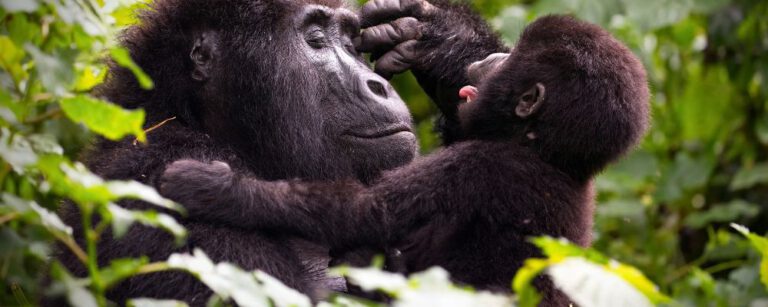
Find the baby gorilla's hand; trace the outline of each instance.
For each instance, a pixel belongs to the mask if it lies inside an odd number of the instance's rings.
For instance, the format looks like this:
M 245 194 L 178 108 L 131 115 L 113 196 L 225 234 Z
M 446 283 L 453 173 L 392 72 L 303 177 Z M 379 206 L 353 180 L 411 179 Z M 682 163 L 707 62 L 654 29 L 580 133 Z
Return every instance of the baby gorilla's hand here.
M 228 164 L 217 161 L 206 163 L 194 160 L 179 160 L 168 165 L 160 180 L 159 187 L 162 195 L 183 205 L 188 211 L 188 215 L 192 218 L 210 213 L 211 207 L 215 205 L 226 204 L 228 197 L 229 190 L 232 186 L 235 175 Z

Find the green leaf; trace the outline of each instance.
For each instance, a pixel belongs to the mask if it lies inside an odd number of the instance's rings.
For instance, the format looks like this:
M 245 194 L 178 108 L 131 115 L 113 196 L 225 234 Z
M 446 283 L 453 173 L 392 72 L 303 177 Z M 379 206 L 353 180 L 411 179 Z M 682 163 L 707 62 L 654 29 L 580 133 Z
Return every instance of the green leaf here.
M 511 302 L 508 297 L 484 291 L 475 292 L 473 290 L 456 286 L 450 280 L 448 272 L 441 268 L 434 267 L 422 272 L 413 274 L 407 279 L 402 275 L 383 271 L 377 267 L 360 268 L 340 267 L 332 270 L 332 272 L 345 276 L 349 281 L 367 291 L 378 290 L 396 298 L 394 306 L 510 306 Z
M 768 290 L 768 238 L 756 235 L 752 233 L 744 226 L 732 223 L 730 226 L 748 238 L 753 247 L 761 253 L 762 257 L 760 264 L 760 278 L 762 282 Z
M 731 222 L 743 217 L 747 217 L 747 218 L 756 216 L 760 210 L 757 205 L 741 200 L 735 200 L 725 204 L 716 204 L 706 211 L 696 211 L 687 216 L 684 222 L 685 225 L 692 228 L 703 228 L 715 222 Z
M 18 82 L 27 78 L 26 70 L 22 66 L 22 61 L 25 56 L 24 50 L 18 48 L 10 38 L 6 36 L 0 36 L 0 50 L 4 50 L 0 54 L 0 67 L 8 71 L 13 79 Z
M 167 261 L 170 267 L 187 271 L 194 275 L 216 293 L 224 299 L 230 298 L 240 306 L 271 306 L 270 302 L 277 307 L 308 307 L 312 305 L 308 297 L 288 288 L 275 279 L 264 279 L 269 284 L 265 286 L 265 281 L 258 278 L 265 275 L 244 271 L 232 264 L 228 263 L 214 264 L 202 250 L 195 249 L 192 255 L 186 254 L 172 254 Z M 276 293 L 267 292 L 278 288 L 281 289 Z M 276 296 L 288 294 L 289 298 L 282 298 Z M 291 305 L 282 305 L 289 302 Z
M 514 277 L 512 284 L 512 287 L 517 296 L 517 302 L 520 307 L 536 307 L 541 300 L 541 296 L 532 283 L 535 277 L 537 276 L 555 261 L 543 259 L 530 258 L 532 259 L 526 259 L 522 267 L 517 272 Z
M 582 257 L 594 262 L 603 264 L 607 263 L 611 260 L 598 252 L 591 249 L 585 249 L 575 245 L 563 238 L 557 239 L 546 236 L 531 238 L 531 242 L 542 250 L 545 255 L 550 258 L 559 259 L 570 257 Z
M 113 232 L 116 237 L 122 237 L 132 224 L 137 222 L 147 226 L 157 227 L 165 230 L 172 234 L 176 238 L 177 244 L 181 244 L 187 233 L 186 229 L 172 217 L 166 214 L 160 213 L 153 211 L 138 211 L 125 209 L 115 204 L 108 204 L 107 209 L 112 219 Z
M 41 51 L 35 46 L 31 44 L 25 44 L 25 50 L 31 54 L 35 62 L 35 66 L 41 82 L 46 90 L 58 96 L 63 96 L 67 94 L 68 90 L 74 79 L 74 74 L 71 63 L 74 61 L 74 53 L 72 52 L 49 55 Z
M 613 273 L 601 266 L 581 258 L 568 258 L 560 262 L 555 263 L 547 268 L 547 272 L 558 289 L 564 292 L 579 306 L 606 307 L 622 306 L 627 307 L 649 307 L 653 305 L 649 299 L 635 287 L 627 282 L 625 278 Z
M 85 95 L 79 95 L 71 98 L 63 99 L 60 104 L 64 112 L 72 121 L 84 124 L 91 130 L 102 135 L 111 140 L 120 140 L 125 136 L 130 134 L 135 135 L 138 140 L 142 142 L 146 142 L 146 135 L 142 128 L 145 118 L 145 114 L 143 110 L 126 110 L 118 106 L 108 102 Z
M 159 195 L 155 189 L 134 181 L 106 181 L 91 172 L 81 163 L 72 164 L 63 157 L 48 155 L 40 158 L 38 162 L 38 168 L 45 175 L 48 186 L 56 193 L 71 199 L 80 204 L 101 204 L 105 205 L 125 198 L 141 200 L 160 207 L 180 211 L 184 209 L 179 205 Z M 157 222 L 162 223 L 164 227 L 176 228 L 162 216 L 158 215 Z
M 99 84 L 103 82 L 107 74 L 107 69 L 103 66 L 96 66 L 88 65 L 78 74 L 77 80 L 75 84 L 75 91 L 82 92 L 89 91 Z
M 24 200 L 13 195 L 5 193 L 2 193 L 2 201 L 4 205 L 16 212 L 24 214 L 32 214 L 35 219 L 49 231 L 53 233 L 61 233 L 68 236 L 71 236 L 73 231 L 72 228 L 65 224 L 56 213 L 52 212 L 33 201 Z
M 87 307 L 97 307 L 98 305 L 95 298 L 91 292 L 86 289 L 86 287 L 90 282 L 86 279 L 74 279 L 69 272 L 62 266 L 58 262 L 54 262 L 51 269 L 51 274 L 54 279 L 60 282 L 66 292 L 66 295 L 70 306 Z
M 139 272 L 142 266 L 148 263 L 148 260 L 145 256 L 140 258 L 133 258 L 115 259 L 111 261 L 109 265 L 101 269 L 100 270 L 100 276 L 105 287 L 105 288 L 109 288 L 123 280 L 132 276 Z
M 0 4 L 6 11 L 10 13 L 21 12 L 26 12 L 30 13 L 34 12 L 38 9 L 39 5 L 39 0 L 0 0 Z
M 131 299 L 127 301 L 127 306 L 130 307 L 188 307 L 188 304 L 182 301 L 170 300 L 162 300 L 146 298 L 137 298 L 135 299 Z
M 761 163 L 748 168 L 746 167 L 741 168 L 737 174 L 734 177 L 733 181 L 731 182 L 730 189 L 734 191 L 739 190 L 746 189 L 754 186 L 760 184 L 768 183 L 768 163 Z
M 0 157 L 12 167 L 15 172 L 20 174 L 24 172 L 27 167 L 36 163 L 38 159 L 37 154 L 33 151 L 31 143 L 27 139 L 20 135 L 14 135 L 5 126 L 0 129 Z
M 139 82 L 140 86 L 144 89 L 152 89 L 154 86 L 154 84 L 150 77 L 136 64 L 130 56 L 129 51 L 126 49 L 121 47 L 117 47 L 110 50 L 110 53 L 114 61 L 119 65 L 132 71 L 135 76 Z

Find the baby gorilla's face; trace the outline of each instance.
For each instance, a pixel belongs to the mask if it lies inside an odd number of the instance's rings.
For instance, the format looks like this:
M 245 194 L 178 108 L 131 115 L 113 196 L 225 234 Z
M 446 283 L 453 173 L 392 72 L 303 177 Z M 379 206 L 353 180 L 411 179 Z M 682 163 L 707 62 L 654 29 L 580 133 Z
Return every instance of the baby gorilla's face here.
M 511 55 L 507 53 L 493 53 L 483 60 L 475 62 L 468 66 L 467 70 L 467 74 L 470 84 L 462 87 L 458 93 L 463 102 L 470 102 L 476 99 L 478 93 L 477 86 L 485 79 L 500 67 L 503 62 Z

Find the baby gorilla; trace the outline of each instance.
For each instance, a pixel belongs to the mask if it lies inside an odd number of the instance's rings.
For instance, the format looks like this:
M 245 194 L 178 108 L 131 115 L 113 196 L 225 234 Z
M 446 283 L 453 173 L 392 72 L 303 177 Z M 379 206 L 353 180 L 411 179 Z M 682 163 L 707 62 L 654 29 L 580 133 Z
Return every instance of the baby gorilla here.
M 226 164 L 215 162 L 211 164 L 188 160 L 174 162 L 165 172 L 161 189 L 163 193 L 188 207 L 190 218 L 297 234 L 339 250 L 362 246 L 378 246 L 400 251 L 401 270 L 407 273 L 438 265 L 447 269 L 457 281 L 483 289 L 508 291 L 513 277 L 525 259 L 541 254 L 526 238 L 542 235 L 566 238 L 583 246 L 589 245 L 593 215 L 591 179 L 609 163 L 623 155 L 637 143 L 647 129 L 649 96 L 644 69 L 636 57 L 609 33 L 597 26 L 562 16 L 549 16 L 538 19 L 524 30 L 518 44 L 508 56 L 493 55 L 483 62 L 470 66 L 470 75 L 481 73 L 476 87 L 464 87 L 460 94 L 469 100 L 458 108 L 463 131 L 457 142 L 411 164 L 388 172 L 368 186 L 352 181 L 322 182 L 283 181 L 264 181 L 234 172 Z M 546 295 L 542 305 L 553 306 L 567 305 L 567 299 L 544 278 L 535 282 Z

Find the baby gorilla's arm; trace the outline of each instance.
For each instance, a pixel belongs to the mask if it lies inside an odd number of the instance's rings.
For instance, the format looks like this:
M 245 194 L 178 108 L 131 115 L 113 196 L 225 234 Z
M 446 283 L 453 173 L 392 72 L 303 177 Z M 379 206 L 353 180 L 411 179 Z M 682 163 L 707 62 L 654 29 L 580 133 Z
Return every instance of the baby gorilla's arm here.
M 184 205 L 188 211 L 188 218 L 247 228 L 266 228 L 299 235 L 309 239 L 327 244 L 332 248 L 342 248 L 352 246 L 383 244 L 387 238 L 387 218 L 386 209 L 365 186 L 353 181 L 320 182 L 282 181 L 265 181 L 233 172 L 227 164 L 221 162 L 205 163 L 193 160 L 180 160 L 169 165 L 161 178 L 160 189 L 162 194 Z

